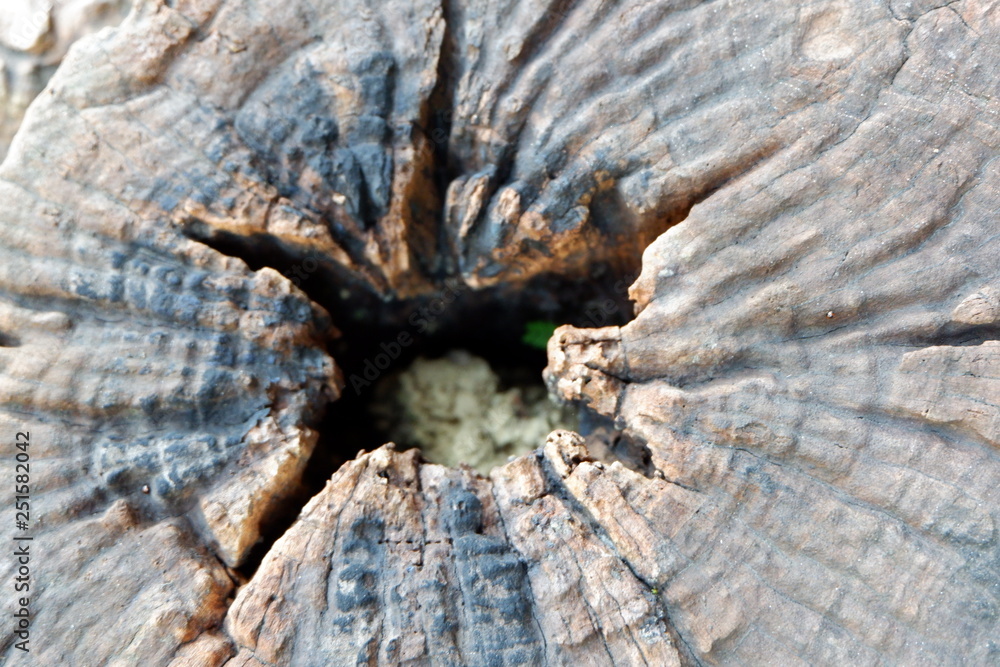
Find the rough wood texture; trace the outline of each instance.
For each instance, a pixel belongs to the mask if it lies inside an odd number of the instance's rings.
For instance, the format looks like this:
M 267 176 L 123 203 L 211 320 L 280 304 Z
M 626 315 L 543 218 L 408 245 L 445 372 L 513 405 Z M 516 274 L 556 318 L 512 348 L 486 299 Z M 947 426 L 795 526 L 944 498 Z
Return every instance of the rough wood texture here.
M 677 665 L 677 657 L 655 597 L 588 525 L 586 514 L 552 491 L 548 465 L 529 456 L 499 471 L 494 485 L 469 470 L 459 471 L 417 462 L 415 449 L 401 455 L 385 447 L 346 465 L 306 508 L 296 525 L 276 544 L 249 585 L 242 589 L 227 617 L 226 630 L 240 647 L 233 664 L 394 664 L 416 660 L 445 665 L 536 664 L 581 660 L 586 663 Z M 558 457 L 560 438 L 574 441 L 569 432 L 557 432 L 550 450 Z
M 104 27 L 117 24 L 123 19 L 132 4 L 131 0 L 5 0 L 0 16 L 0 161 L 3 158 L 28 106 L 43 88 L 73 43 L 82 37 Z
M 0 334 L 0 431 L 32 431 L 37 575 L 33 608 L 42 664 L 500 664 L 984 664 L 999 660 L 1000 555 L 998 551 L 1000 256 L 994 220 L 1000 201 L 997 79 L 1000 8 L 989 2 L 829 2 L 767 6 L 710 2 L 415 2 L 372 8 L 343 0 L 147 0 L 120 27 L 79 43 L 30 112 L 0 172 Z M 540 451 L 481 476 L 431 465 L 387 447 L 360 457 L 336 473 L 244 586 L 225 566 L 243 563 L 264 519 L 290 493 L 314 444 L 316 411 L 337 394 L 338 370 L 322 349 L 332 327 L 324 310 L 273 269 L 252 270 L 200 243 L 322 263 L 329 279 L 401 296 L 430 292 L 443 275 L 458 273 L 472 286 L 519 285 L 534 275 L 584 273 L 597 261 L 643 268 L 630 293 L 640 312 L 626 327 L 557 330 L 546 375 L 552 391 L 610 418 L 649 458 L 646 466 L 595 461 L 576 434 L 556 432 Z M 5 626 L 0 646 L 13 661 L 12 637 Z

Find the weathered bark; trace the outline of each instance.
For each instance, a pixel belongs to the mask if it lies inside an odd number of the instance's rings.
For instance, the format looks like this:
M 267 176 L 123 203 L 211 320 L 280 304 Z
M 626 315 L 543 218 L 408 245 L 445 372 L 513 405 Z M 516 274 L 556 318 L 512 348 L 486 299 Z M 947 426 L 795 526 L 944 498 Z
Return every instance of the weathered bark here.
M 674 2 L 418 2 L 369 7 L 346 1 L 147 0 L 119 27 L 79 43 L 29 112 L 1 170 L 0 432 L 31 431 L 36 569 L 32 605 L 39 664 L 373 664 L 986 663 L 997 661 L 998 562 L 1000 254 L 993 221 L 1000 197 L 997 69 L 1000 16 L 995 3 L 830 2 L 772 7 Z M 471 286 L 520 285 L 540 274 L 583 275 L 598 262 L 643 268 L 631 290 L 638 316 L 625 327 L 559 330 L 550 342 L 547 381 L 554 392 L 611 419 L 649 458 L 642 466 L 596 461 L 576 434 L 556 432 L 540 450 L 481 477 L 386 448 L 359 457 L 336 473 L 244 585 L 228 567 L 244 562 L 266 519 L 294 488 L 315 442 L 317 412 L 339 392 L 339 372 L 322 347 L 336 323 L 287 279 L 203 245 L 319 263 L 334 283 L 400 297 L 432 293 L 442 275 L 458 274 Z M 0 644 L 10 660 L 17 653 L 7 626 Z M 0 577 L 9 582 L 14 562 L 0 558 Z

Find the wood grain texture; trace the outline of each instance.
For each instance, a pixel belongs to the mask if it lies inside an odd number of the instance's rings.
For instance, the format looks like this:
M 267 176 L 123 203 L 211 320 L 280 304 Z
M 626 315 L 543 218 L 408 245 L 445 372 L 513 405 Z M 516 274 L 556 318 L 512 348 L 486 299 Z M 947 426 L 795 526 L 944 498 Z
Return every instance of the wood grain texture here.
M 31 431 L 38 563 L 34 626 L 45 663 L 169 665 L 466 664 L 988 664 L 999 659 L 1000 556 L 998 551 L 1000 254 L 994 223 L 1000 192 L 997 80 L 1000 21 L 995 3 L 812 2 L 771 6 L 718 2 L 414 2 L 371 6 L 346 0 L 145 0 L 122 25 L 79 43 L 28 112 L 0 172 L 0 431 Z M 546 379 L 553 393 L 607 417 L 649 459 L 644 466 L 598 459 L 577 434 L 555 431 L 537 450 L 483 477 L 383 447 L 343 466 L 245 582 L 229 568 L 245 562 L 263 523 L 294 489 L 314 446 L 319 413 L 343 383 L 325 349 L 336 323 L 289 278 L 213 249 L 324 267 L 310 279 L 398 298 L 431 293 L 449 275 L 476 289 L 550 275 L 581 277 L 599 263 L 642 270 L 630 291 L 637 317 L 623 327 L 559 328 L 550 342 Z M 3 628 L 0 646 L 14 665 L 13 635 Z
M 6 155 L 9 145 L 21 122 L 27 108 L 43 89 L 71 46 L 80 39 L 105 27 L 118 24 L 123 20 L 132 4 L 131 0 L 7 0 L 0 15 L 0 161 Z

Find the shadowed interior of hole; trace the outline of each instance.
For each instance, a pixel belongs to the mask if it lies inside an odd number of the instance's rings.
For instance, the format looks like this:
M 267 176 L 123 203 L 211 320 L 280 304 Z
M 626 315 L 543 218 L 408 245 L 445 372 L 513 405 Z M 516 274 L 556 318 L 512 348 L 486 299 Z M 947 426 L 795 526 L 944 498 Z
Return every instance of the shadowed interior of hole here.
M 306 501 L 320 491 L 340 466 L 356 457 L 359 451 L 375 449 L 389 440 L 386 434 L 379 431 L 369 413 L 379 380 L 406 369 L 417 357 L 437 358 L 459 349 L 485 359 L 500 379 L 501 390 L 516 386 L 543 386 L 542 371 L 547 361 L 546 351 L 523 341 L 528 322 L 593 327 L 626 324 L 632 317 L 632 306 L 626 293 L 636 273 L 597 265 L 586 278 L 572 279 L 543 275 L 522 286 L 474 290 L 456 280 L 447 280 L 434 295 L 403 301 L 385 301 L 359 285 L 344 284 L 343 278 L 326 275 L 320 269 L 299 285 L 315 301 L 326 308 L 341 336 L 329 342 L 328 349 L 345 377 L 341 398 L 329 405 L 318 427 L 319 439 L 298 492 L 285 511 L 274 514 L 263 528 L 263 536 L 240 572 L 251 574 L 273 542 L 289 527 Z M 581 419 L 582 425 L 593 424 L 593 419 Z

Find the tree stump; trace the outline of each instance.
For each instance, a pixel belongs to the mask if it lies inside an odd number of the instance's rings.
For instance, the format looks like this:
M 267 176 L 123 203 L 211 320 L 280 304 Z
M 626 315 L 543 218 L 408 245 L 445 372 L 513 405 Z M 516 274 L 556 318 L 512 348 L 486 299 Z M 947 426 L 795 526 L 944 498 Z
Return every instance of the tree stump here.
M 987 664 L 999 660 L 1000 562 L 996 523 L 1000 474 L 1000 248 L 994 218 L 1000 204 L 998 67 L 1000 12 L 991 2 L 828 2 L 771 6 L 709 2 L 351 2 L 347 0 L 140 0 L 123 24 L 79 41 L 25 116 L 0 171 L 0 426 L 10 482 L 21 452 L 30 456 L 30 521 L 4 534 L 30 538 L 30 654 L 10 617 L 0 634 L 6 664 L 219 665 L 438 664 Z M 483 475 L 422 462 L 417 451 L 386 446 L 346 462 L 249 573 L 243 570 L 270 519 L 291 501 L 320 434 L 323 409 L 344 391 L 343 362 L 327 352 L 339 326 L 318 293 L 328 289 L 393 304 L 434 299 L 456 281 L 469 293 L 511 294 L 589 277 L 598 265 L 618 277 L 642 269 L 628 291 L 636 316 L 624 326 L 560 327 L 548 344 L 550 391 L 619 431 L 634 455 L 599 457 L 576 432 L 556 431 L 534 452 Z M 0 579 L 14 582 L 20 563 L 0 558 Z

